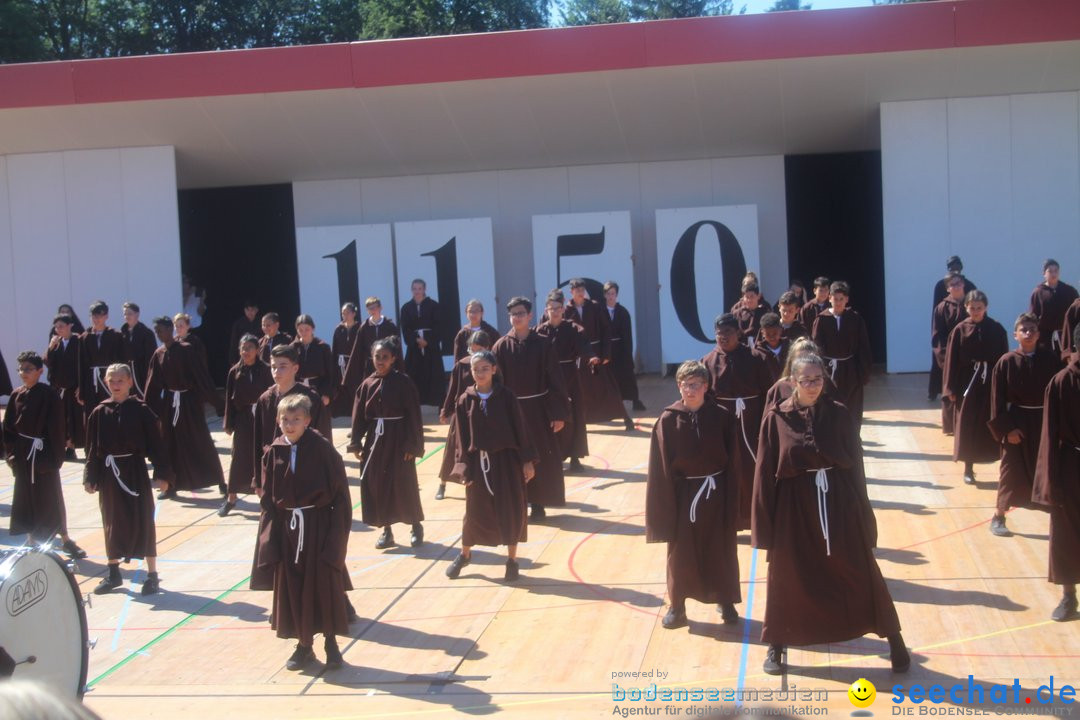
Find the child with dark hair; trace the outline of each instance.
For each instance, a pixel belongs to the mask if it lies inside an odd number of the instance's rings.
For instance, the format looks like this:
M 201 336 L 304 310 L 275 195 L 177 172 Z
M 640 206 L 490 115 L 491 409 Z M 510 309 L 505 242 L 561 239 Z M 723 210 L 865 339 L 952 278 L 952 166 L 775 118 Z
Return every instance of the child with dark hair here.
M 450 480 L 456 460 L 458 437 L 455 409 L 458 398 L 474 382 L 470 364 L 471 355 L 482 350 L 490 350 L 493 342 L 491 336 L 483 330 L 477 330 L 467 338 L 468 353 L 456 362 L 450 376 L 450 382 L 444 403 L 440 411 L 440 422 L 449 423 L 447 438 L 443 451 L 443 457 L 439 473 L 440 483 L 435 496 L 436 501 L 445 499 L 446 482 Z
M 332 443 L 332 414 L 329 406 L 340 383 L 340 379 L 330 346 L 323 340 L 315 336 L 315 322 L 311 315 L 302 314 L 296 318 L 295 326 L 298 336 L 292 344 L 297 350 L 299 358 L 297 381 L 319 393 L 323 407 L 319 414 L 319 420 L 313 427 L 328 440 Z
M 258 338 L 250 333 L 240 338 L 238 351 L 240 360 L 230 369 L 226 382 L 223 429 L 232 439 L 232 452 L 228 478 L 228 494 L 218 512 L 219 516 L 226 517 L 236 504 L 239 494 L 252 491 L 256 456 L 254 444 L 255 406 L 262 394 L 275 383 L 269 366 L 258 358 Z

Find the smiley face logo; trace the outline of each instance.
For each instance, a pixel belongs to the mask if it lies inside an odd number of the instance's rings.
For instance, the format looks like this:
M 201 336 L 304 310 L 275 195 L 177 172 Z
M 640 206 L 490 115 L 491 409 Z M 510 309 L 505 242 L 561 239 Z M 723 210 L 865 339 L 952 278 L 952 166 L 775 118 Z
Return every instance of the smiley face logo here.
M 873 704 L 876 697 L 876 688 L 871 682 L 863 678 L 861 678 L 852 683 L 848 690 L 848 696 L 851 703 L 858 708 L 866 708 Z

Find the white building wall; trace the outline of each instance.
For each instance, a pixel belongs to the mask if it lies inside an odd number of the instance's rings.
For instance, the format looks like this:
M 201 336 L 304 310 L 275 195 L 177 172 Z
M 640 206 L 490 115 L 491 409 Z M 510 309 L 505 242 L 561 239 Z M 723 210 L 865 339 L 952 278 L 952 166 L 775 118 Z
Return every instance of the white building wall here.
M 1078 92 L 884 103 L 881 107 L 882 162 L 888 361 L 889 372 L 926 372 L 930 362 L 929 345 L 932 285 L 945 273 L 945 260 L 954 253 L 963 259 L 965 274 L 990 296 L 990 315 L 1010 329 L 1018 313 L 1027 311 L 1030 292 L 1041 280 L 1042 261 L 1051 256 L 1061 263 L 1063 280 L 1080 285 L 1080 117 Z
M 45 351 L 54 312 L 61 303 L 71 303 L 82 321 L 89 327 L 89 303 L 103 298 L 110 306 L 110 325 L 118 327 L 123 323 L 121 305 L 129 299 L 140 305 L 143 320 L 181 310 L 180 255 L 175 160 L 173 147 L 145 147 L 0 156 L 0 350 L 15 383 L 14 359 L 21 350 Z

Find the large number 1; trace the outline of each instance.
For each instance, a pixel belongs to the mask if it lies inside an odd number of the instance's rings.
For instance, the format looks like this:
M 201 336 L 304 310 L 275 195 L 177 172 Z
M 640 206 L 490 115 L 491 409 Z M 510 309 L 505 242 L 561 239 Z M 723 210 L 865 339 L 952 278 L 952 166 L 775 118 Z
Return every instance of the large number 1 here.
M 440 327 L 442 355 L 453 354 L 453 341 L 459 328 L 459 311 L 460 306 L 455 236 L 438 249 L 426 253 L 422 253 L 421 257 L 433 257 L 436 267 L 436 281 L 439 293 Z
M 339 299 L 338 303 L 339 307 L 348 302 L 356 303 L 359 299 L 358 274 L 358 268 L 356 254 L 356 239 L 336 253 L 323 256 L 324 259 L 333 259 L 336 265 Z
M 741 281 L 746 272 L 746 264 L 740 245 L 732 232 L 724 224 L 714 221 L 701 221 L 690 226 L 679 239 L 672 254 L 670 281 L 672 301 L 680 322 L 689 334 L 706 344 L 714 341 L 703 332 L 698 310 L 695 265 L 696 244 L 698 233 L 703 226 L 713 227 L 719 242 L 722 268 L 721 286 L 723 294 L 723 312 L 735 304 L 741 295 Z M 713 281 L 708 286 L 714 287 Z

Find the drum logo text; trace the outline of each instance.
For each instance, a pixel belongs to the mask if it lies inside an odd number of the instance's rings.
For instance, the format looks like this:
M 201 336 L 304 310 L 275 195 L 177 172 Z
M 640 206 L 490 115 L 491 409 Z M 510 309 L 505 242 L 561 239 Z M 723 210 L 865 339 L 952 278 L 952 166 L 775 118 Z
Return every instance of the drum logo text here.
M 42 569 L 38 569 L 29 575 L 13 584 L 7 592 L 6 601 L 7 610 L 10 616 L 16 616 L 28 609 L 40 601 L 46 596 L 48 588 L 48 581 L 46 573 Z

